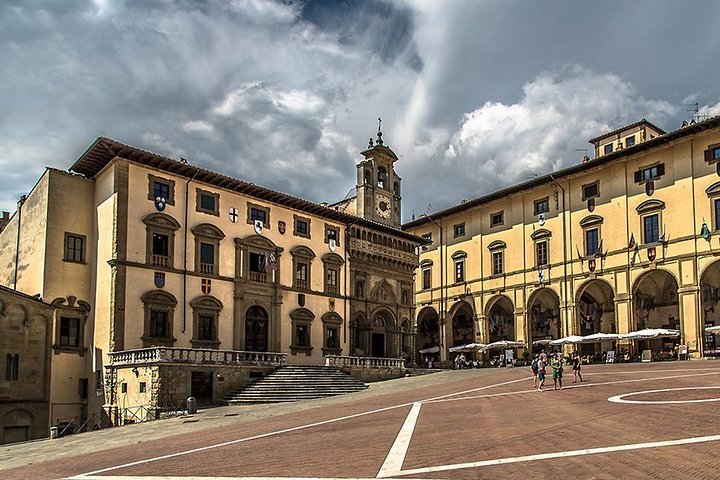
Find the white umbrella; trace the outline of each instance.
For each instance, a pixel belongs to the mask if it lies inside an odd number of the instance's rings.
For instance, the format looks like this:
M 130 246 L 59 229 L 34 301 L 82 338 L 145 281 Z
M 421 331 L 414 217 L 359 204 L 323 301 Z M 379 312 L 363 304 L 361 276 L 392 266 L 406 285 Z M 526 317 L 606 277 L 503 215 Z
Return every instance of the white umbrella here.
M 619 338 L 620 336 L 619 334 L 609 333 L 596 333 L 583 337 L 583 343 L 586 342 L 590 343 L 594 342 L 598 342 L 604 340 L 614 340 Z
M 465 344 L 457 346 L 451 347 L 447 350 L 452 353 L 464 350 L 468 346 Z
M 481 349 L 485 347 L 485 344 L 477 343 L 470 343 L 462 345 L 461 345 L 449 348 L 449 352 L 453 353 L 456 352 L 460 352 L 467 351 L 469 352 L 477 349 Z
M 553 341 L 550 339 L 539 339 L 541 340 L 536 340 L 532 342 L 534 346 L 535 345 L 547 345 L 551 343 Z
M 574 335 L 569 335 L 571 336 L 564 337 L 559 339 L 553 340 L 549 343 L 552 345 L 556 345 L 571 344 L 579 343 L 583 341 L 583 337 L 582 336 Z
M 512 341 L 502 340 L 500 341 L 494 342 L 487 345 L 482 349 L 485 350 L 502 349 L 507 348 L 521 347 L 525 346 L 524 342 Z
M 642 330 L 634 331 L 627 334 L 621 334 L 618 338 L 625 339 L 650 339 L 662 337 L 676 337 L 680 335 L 680 333 L 678 330 L 666 329 L 644 329 Z
M 438 346 L 433 346 L 419 351 L 420 354 L 433 353 L 438 353 L 440 350 Z
M 705 328 L 705 331 L 709 333 L 711 333 L 720 334 L 720 325 L 716 326 L 714 326 Z

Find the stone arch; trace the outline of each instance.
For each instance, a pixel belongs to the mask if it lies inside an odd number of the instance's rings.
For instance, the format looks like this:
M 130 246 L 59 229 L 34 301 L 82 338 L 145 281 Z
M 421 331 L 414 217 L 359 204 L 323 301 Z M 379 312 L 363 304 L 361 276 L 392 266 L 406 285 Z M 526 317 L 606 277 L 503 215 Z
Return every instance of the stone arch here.
M 450 346 L 456 346 L 474 342 L 475 338 L 475 317 L 473 308 L 471 304 L 465 301 L 460 301 L 453 305 L 448 313 L 452 321 L 452 328 L 450 333 L 451 337 Z
M 575 304 L 575 312 L 574 333 L 583 336 L 599 333 L 618 333 L 618 328 L 615 313 L 614 289 L 610 283 L 603 279 L 592 279 L 583 283 L 577 290 Z M 605 341 L 588 344 L 582 344 L 578 347 L 583 355 L 587 355 L 612 349 L 612 341 Z
M 651 270 L 642 274 L 634 281 L 632 289 L 632 299 L 634 328 L 638 329 L 649 328 L 676 328 L 679 322 L 678 283 L 674 274 L 668 270 L 659 268 Z
M 0 434 L 2 437 L 0 439 L 1 444 L 22 442 L 34 438 L 34 426 L 35 420 L 33 414 L 28 410 L 20 408 L 16 408 L 7 412 L 2 418 Z
M 269 339 L 269 326 L 270 318 L 267 311 L 261 306 L 257 305 L 253 305 L 248 308 L 245 313 L 245 319 L 244 323 L 245 333 L 245 345 L 244 350 L 249 351 L 268 351 Z
M 508 296 L 500 294 L 493 297 L 488 301 L 486 308 L 488 339 L 490 343 L 505 340 L 510 340 L 512 341 L 516 339 L 515 328 L 515 323 L 514 306 L 512 301 Z
M 370 318 L 369 335 L 368 343 L 371 356 L 380 358 L 389 357 L 396 357 L 399 353 L 395 334 L 397 330 L 397 322 L 393 313 L 387 307 L 380 307 L 375 309 Z
M 396 304 L 396 297 L 393 288 L 387 280 L 383 279 L 379 282 L 378 282 L 372 290 L 369 298 L 376 301 L 388 304 Z
M 434 347 L 439 347 L 441 334 L 439 314 L 433 307 L 428 306 L 423 308 L 418 312 L 417 319 L 417 337 L 416 341 L 418 350 L 428 349 Z M 416 360 L 420 363 L 422 360 L 419 354 Z
M 548 287 L 543 287 L 534 291 L 530 296 L 527 309 L 527 321 L 529 325 L 530 334 L 532 341 L 543 340 L 556 339 L 561 337 L 560 314 L 560 304 L 559 295 L 552 289 Z
M 181 224 L 173 217 L 165 213 L 156 212 L 147 215 L 143 217 L 142 222 L 147 226 L 155 227 L 168 230 L 175 231 L 181 228 Z
M 720 260 L 716 260 L 704 268 L 700 276 L 700 298 L 702 325 L 703 328 L 720 325 Z M 703 334 L 703 351 L 716 350 L 719 348 L 720 335 Z M 720 188 L 720 182 L 718 182 L 718 188 Z

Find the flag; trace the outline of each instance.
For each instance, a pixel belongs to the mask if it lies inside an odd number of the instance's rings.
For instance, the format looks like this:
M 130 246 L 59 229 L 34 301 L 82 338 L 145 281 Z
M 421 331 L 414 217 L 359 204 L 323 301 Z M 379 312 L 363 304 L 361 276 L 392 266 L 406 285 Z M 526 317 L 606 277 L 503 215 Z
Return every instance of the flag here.
M 584 265 L 584 260 L 579 250 L 579 248 L 576 243 L 576 247 L 577 255 L 581 262 L 581 265 Z
M 603 240 L 604 239 L 601 239 L 599 244 L 597 250 L 594 255 L 595 257 L 599 257 L 602 256 Z
M 632 248 L 636 247 L 636 242 L 634 238 L 634 234 L 632 232 L 631 235 L 628 245 L 628 249 L 632 249 Z
M 274 253 L 270 253 L 266 258 L 265 263 L 263 267 L 263 272 L 267 273 L 269 271 L 276 271 L 278 267 L 277 265 L 277 261 Z

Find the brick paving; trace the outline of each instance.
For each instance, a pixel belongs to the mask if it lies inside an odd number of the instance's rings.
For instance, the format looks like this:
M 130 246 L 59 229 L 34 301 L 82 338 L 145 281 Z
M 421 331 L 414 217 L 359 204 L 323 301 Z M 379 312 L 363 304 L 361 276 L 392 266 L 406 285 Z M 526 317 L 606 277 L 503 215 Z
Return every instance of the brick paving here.
M 661 389 L 720 386 L 720 362 L 698 361 L 694 362 L 587 366 L 583 372 L 586 382 L 573 385 L 568 377 L 565 390 L 541 392 L 533 391 L 528 368 L 465 370 L 372 384 L 368 391 L 346 396 L 287 405 L 210 409 L 197 417 L 198 423 L 182 423 L 184 418 L 0 448 L 0 479 L 61 478 L 230 441 L 235 443 L 155 461 L 110 470 L 99 475 L 138 477 L 149 475 L 239 477 L 370 478 L 376 477 L 414 402 L 423 401 L 401 469 L 393 478 L 478 479 L 485 478 L 609 478 L 648 479 L 680 478 L 707 479 L 720 477 L 719 441 L 610 452 L 453 469 L 444 466 L 531 455 L 717 435 L 718 402 L 633 404 L 608 402 L 610 396 Z M 631 396 L 626 399 L 660 402 L 720 398 L 720 389 L 657 392 Z M 437 471 L 408 474 L 403 471 L 438 467 Z M 224 417 L 230 412 L 241 413 L 235 417 Z

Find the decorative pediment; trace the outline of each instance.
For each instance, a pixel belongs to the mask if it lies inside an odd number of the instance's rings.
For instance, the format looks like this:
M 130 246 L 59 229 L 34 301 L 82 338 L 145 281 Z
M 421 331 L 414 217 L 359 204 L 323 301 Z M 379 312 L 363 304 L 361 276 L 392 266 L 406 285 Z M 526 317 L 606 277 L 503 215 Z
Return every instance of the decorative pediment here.
M 635 208 L 638 213 L 642 213 L 649 212 L 664 209 L 665 207 L 665 203 L 659 200 L 655 199 L 651 199 L 643 202 Z
M 715 196 L 720 195 L 720 182 L 716 182 L 707 188 L 705 191 L 708 196 Z
M 324 323 L 340 324 L 342 323 L 342 319 L 337 313 L 331 312 L 326 312 L 321 318 Z
M 164 213 L 155 212 L 148 215 L 141 220 L 148 226 L 166 229 L 170 230 L 175 231 L 181 228 L 180 223 L 175 219 L 169 215 Z
M 239 238 L 235 238 L 236 245 L 241 245 L 255 248 L 263 250 L 273 251 L 280 252 L 284 250 L 280 247 L 277 247 L 271 240 L 261 235 L 254 234 L 250 236 L 243 239 Z
M 315 314 L 307 308 L 297 308 L 292 310 L 289 315 L 292 319 L 297 320 L 312 320 L 315 318 Z
M 219 311 L 223 309 L 223 305 L 221 301 L 214 297 L 209 295 L 204 295 L 195 298 L 191 300 L 190 305 L 194 308 L 199 309 L 210 310 L 214 310 Z
M 593 226 L 595 225 L 602 224 L 604 220 L 602 216 L 596 215 L 589 215 L 585 217 L 580 221 L 580 226 L 584 228 L 585 227 Z
M 492 250 L 496 250 L 505 249 L 507 244 L 503 241 L 499 240 L 495 240 L 489 244 L 487 248 L 492 251 Z
M 85 301 L 79 300 L 74 296 L 69 296 L 66 298 L 59 297 L 54 299 L 51 303 L 52 306 L 58 308 L 64 307 L 65 308 L 72 308 L 80 310 L 86 312 L 90 311 L 91 305 Z M 64 304 L 67 302 L 67 305 Z
M 311 249 L 306 246 L 302 245 L 297 245 L 290 249 L 291 255 L 298 257 L 308 258 L 312 259 L 316 257 L 315 253 Z
M 197 225 L 191 229 L 192 233 L 198 236 L 208 237 L 212 239 L 221 240 L 225 238 L 225 234 L 217 226 L 207 223 L 204 223 Z
M 161 290 L 152 290 L 145 293 L 141 296 L 142 303 L 147 303 L 169 305 L 177 306 L 177 299 L 171 294 L 165 291 Z
M 454 260 L 458 260 L 466 258 L 467 256 L 466 252 L 462 251 L 455 251 L 451 256 L 452 259 Z
M 337 265 L 341 265 L 344 264 L 344 260 L 341 256 L 336 253 L 328 252 L 321 257 L 321 259 L 324 263 L 328 263 Z
M 391 285 L 387 281 L 383 279 L 374 288 L 371 293 L 370 298 L 379 302 L 395 304 L 396 303 L 396 298 Z
M 423 268 L 427 268 L 432 266 L 434 261 L 427 259 L 420 262 L 420 267 Z
M 547 238 L 551 238 L 552 234 L 549 230 L 542 228 L 534 231 L 530 236 L 532 240 L 537 240 Z

